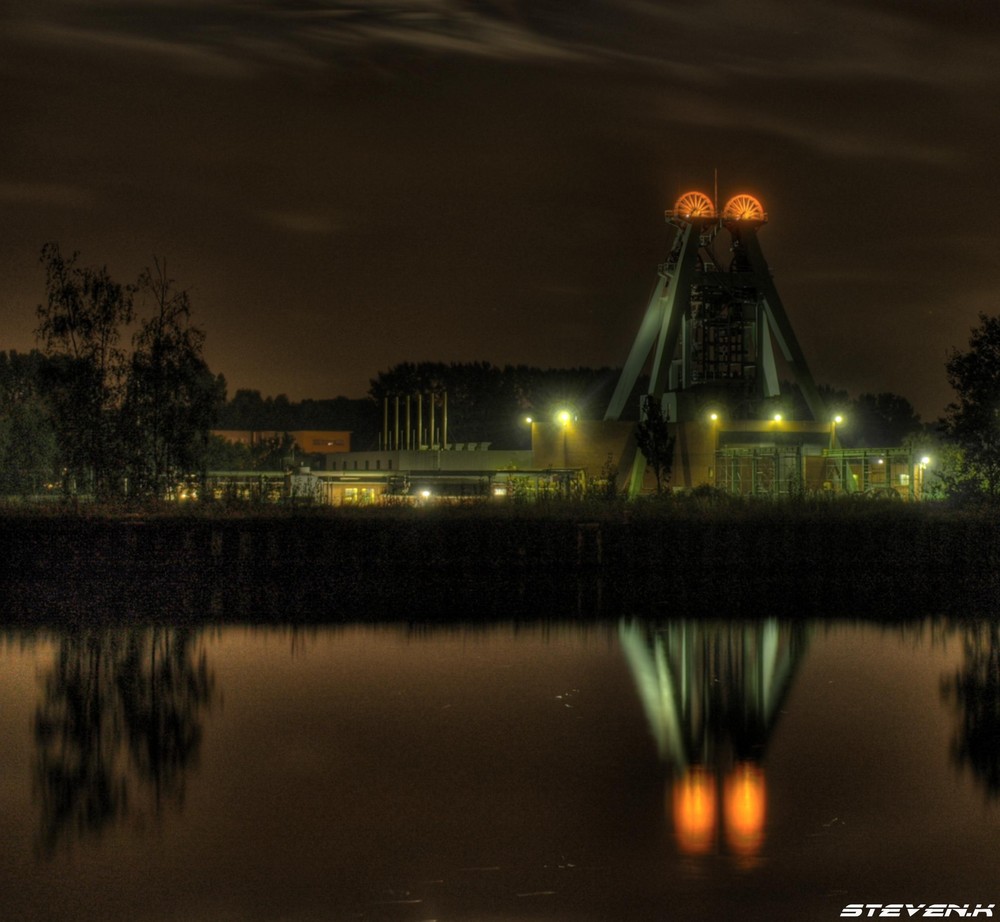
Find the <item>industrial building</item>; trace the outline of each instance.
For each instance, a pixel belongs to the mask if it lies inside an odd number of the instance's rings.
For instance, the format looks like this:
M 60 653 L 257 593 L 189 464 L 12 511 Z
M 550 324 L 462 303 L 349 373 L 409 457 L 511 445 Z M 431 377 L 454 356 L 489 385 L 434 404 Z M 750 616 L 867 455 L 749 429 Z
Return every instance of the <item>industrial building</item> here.
M 927 461 L 899 448 L 845 450 L 837 437 L 840 420 L 824 405 L 757 237 L 768 218 L 758 198 L 740 193 L 719 207 L 718 198 L 693 190 L 682 195 L 664 215 L 671 234 L 670 245 L 603 420 L 580 420 L 568 412 L 551 421 L 531 421 L 531 450 L 495 450 L 490 443 L 456 443 L 449 440 L 447 395 L 403 395 L 385 401 L 379 451 L 357 452 L 331 447 L 324 451 L 322 469 L 310 470 L 310 492 L 318 501 L 335 504 L 368 504 L 396 498 L 419 502 L 437 497 L 474 498 L 583 493 L 593 481 L 615 477 L 617 491 L 633 497 L 656 489 L 645 457 L 637 448 L 636 434 L 653 406 L 666 419 L 674 444 L 669 482 L 671 489 L 717 488 L 733 494 L 776 497 L 809 493 L 867 493 L 912 499 L 921 496 Z M 649 378 L 642 408 L 628 407 L 639 381 Z

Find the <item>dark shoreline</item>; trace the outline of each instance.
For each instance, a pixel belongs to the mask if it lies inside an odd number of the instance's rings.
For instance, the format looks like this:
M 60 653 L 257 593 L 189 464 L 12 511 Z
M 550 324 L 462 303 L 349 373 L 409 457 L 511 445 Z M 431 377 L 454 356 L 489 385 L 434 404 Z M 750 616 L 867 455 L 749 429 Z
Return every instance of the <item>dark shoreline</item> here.
M 647 617 L 848 617 L 904 619 L 932 616 L 993 618 L 1000 609 L 1000 517 L 993 511 L 966 512 L 893 503 L 744 504 L 727 508 L 686 505 L 533 508 L 495 511 L 488 508 L 264 511 L 250 514 L 13 514 L 0 517 L 4 539 L 0 570 L 2 623 L 133 620 L 340 623 L 347 621 L 465 621 L 550 618 L 597 619 L 627 615 Z

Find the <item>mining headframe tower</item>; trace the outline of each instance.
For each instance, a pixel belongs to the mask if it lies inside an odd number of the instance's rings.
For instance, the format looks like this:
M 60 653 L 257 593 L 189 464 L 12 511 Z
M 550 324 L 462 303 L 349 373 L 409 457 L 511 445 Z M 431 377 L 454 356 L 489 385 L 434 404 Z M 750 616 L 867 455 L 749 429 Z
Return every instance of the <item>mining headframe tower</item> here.
M 664 217 L 674 233 L 669 257 L 659 265 L 657 281 L 604 418 L 607 422 L 620 420 L 642 374 L 649 369 L 648 395 L 657 400 L 679 435 L 673 480 L 683 486 L 690 477 L 690 461 L 684 445 L 693 441 L 689 423 L 701 425 L 713 414 L 710 451 L 714 458 L 725 426 L 730 445 L 741 439 L 749 446 L 765 437 L 777 441 L 813 436 L 817 442 L 830 434 L 827 413 L 760 246 L 758 232 L 768 219 L 759 199 L 745 193 L 732 196 L 720 210 L 713 198 L 696 190 L 681 195 Z M 812 420 L 763 418 L 770 399 L 782 396 L 782 384 L 776 352 L 783 361 L 783 373 L 796 384 Z M 619 473 L 631 496 L 641 491 L 646 461 L 631 438 L 619 461 Z M 783 422 L 779 434 L 774 423 Z

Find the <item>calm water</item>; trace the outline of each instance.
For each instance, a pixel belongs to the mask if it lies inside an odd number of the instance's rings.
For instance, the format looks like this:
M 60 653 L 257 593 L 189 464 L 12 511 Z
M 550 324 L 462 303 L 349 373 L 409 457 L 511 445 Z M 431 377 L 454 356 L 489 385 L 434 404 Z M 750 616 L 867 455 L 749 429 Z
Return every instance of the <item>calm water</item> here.
M 99 630 L 74 634 L 7 632 L 0 645 L 0 915 L 11 920 L 508 920 L 837 919 L 847 903 L 1000 903 L 1000 632 L 920 624 L 896 629 L 846 623 L 753 625 L 623 622 L 577 627 L 554 625 L 433 629 L 350 627 L 302 631 L 223 628 L 186 633 L 167 629 Z

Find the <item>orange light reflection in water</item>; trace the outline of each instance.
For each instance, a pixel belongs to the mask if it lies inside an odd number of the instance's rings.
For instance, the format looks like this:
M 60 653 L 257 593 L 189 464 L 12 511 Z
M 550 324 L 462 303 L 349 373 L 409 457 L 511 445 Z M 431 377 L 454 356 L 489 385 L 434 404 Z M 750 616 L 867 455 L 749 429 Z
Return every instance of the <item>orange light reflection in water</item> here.
M 714 776 L 700 766 L 695 766 L 674 780 L 672 794 L 674 823 L 680 850 L 686 854 L 699 855 L 707 853 L 712 850 L 715 838 L 717 809 L 716 783 Z
M 745 857 L 755 856 L 760 850 L 763 843 L 766 811 L 766 787 L 763 769 L 759 765 L 745 762 L 737 764 L 725 779 L 723 793 L 726 843 L 732 853 Z

